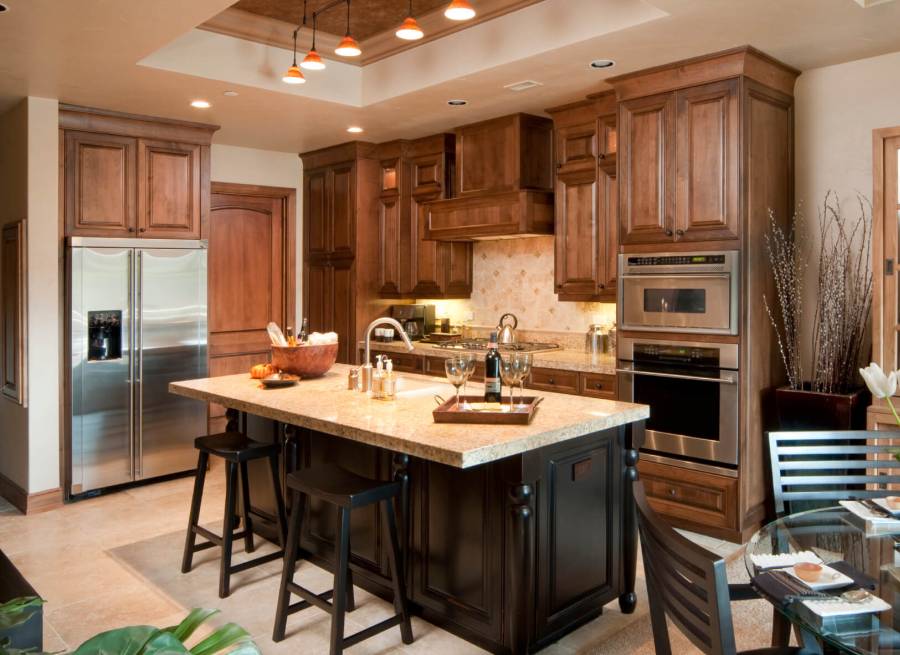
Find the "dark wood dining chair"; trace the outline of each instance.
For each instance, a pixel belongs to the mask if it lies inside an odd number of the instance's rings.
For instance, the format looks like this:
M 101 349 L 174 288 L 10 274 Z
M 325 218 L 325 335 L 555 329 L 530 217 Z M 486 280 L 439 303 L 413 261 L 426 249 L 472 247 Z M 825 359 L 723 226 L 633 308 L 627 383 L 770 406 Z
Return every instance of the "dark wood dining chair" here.
M 638 521 L 656 655 L 672 655 L 667 622 L 667 616 L 699 650 L 708 655 L 734 655 L 736 649 L 730 602 L 731 598 L 723 559 L 678 533 L 651 509 L 641 481 L 633 486 L 638 513 Z M 800 655 L 808 652 L 796 647 L 781 646 L 744 651 L 744 655 Z
M 837 505 L 839 500 L 878 498 L 888 494 L 888 485 L 898 485 L 893 493 L 900 495 L 900 464 L 891 453 L 900 441 L 900 433 L 889 431 L 818 431 L 814 432 L 769 432 L 769 451 L 775 510 L 778 517 L 804 509 L 822 508 Z

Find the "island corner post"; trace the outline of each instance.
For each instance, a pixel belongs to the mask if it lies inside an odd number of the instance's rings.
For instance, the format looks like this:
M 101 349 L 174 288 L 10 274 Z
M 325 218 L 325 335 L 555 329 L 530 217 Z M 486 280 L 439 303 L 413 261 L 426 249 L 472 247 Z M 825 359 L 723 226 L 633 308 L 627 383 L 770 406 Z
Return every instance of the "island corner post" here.
M 397 518 L 411 610 L 430 622 L 492 652 L 519 655 L 538 651 L 601 614 L 604 605 L 616 599 L 622 612 L 634 612 L 638 533 L 631 485 L 638 479 L 637 463 L 644 436 L 643 419 L 469 468 L 459 468 L 229 409 L 226 413 L 229 428 L 248 430 L 255 439 L 274 439 L 282 444 L 282 473 L 321 462 L 335 462 L 363 475 L 400 480 L 404 484 Z M 351 561 L 354 584 L 380 597 L 391 598 L 379 509 L 352 518 Z M 317 565 L 331 569 L 335 519 L 321 506 L 307 502 L 301 538 L 302 553 Z M 264 495 L 267 484 L 253 484 L 252 504 L 267 508 L 274 501 Z M 257 520 L 253 529 L 274 538 L 273 526 Z M 269 474 L 260 467 L 251 471 L 251 478 Z

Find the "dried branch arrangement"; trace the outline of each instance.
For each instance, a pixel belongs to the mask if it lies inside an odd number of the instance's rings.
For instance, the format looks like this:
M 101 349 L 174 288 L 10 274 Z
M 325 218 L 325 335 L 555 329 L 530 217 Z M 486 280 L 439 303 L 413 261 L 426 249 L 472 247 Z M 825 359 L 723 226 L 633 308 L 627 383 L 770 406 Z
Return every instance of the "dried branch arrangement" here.
M 844 214 L 836 193 L 829 190 L 818 213 L 820 243 L 816 274 L 816 304 L 812 327 L 812 350 L 811 375 L 808 381 L 804 379 L 800 345 L 803 315 L 803 280 L 810 260 L 803 248 L 803 214 L 798 210 L 787 230 L 778 225 L 774 213 L 770 211 L 770 230 L 766 237 L 766 246 L 774 276 L 778 313 L 774 312 L 764 295 L 764 303 L 776 333 L 781 356 L 784 363 L 790 388 L 827 393 L 845 393 L 856 387 L 856 375 L 872 302 L 872 275 L 869 265 L 871 250 L 871 204 L 864 196 L 857 194 L 859 213 L 855 219 L 848 219 Z
M 765 307 L 776 333 L 779 349 L 786 371 L 790 388 L 799 390 L 803 383 L 803 372 L 800 348 L 800 341 L 803 310 L 803 281 L 807 266 L 807 259 L 802 251 L 798 235 L 803 233 L 804 220 L 801 207 L 797 209 L 786 231 L 778 223 L 773 210 L 769 209 L 770 230 L 765 236 L 765 242 L 774 277 L 779 322 L 776 318 L 765 294 L 763 298 Z

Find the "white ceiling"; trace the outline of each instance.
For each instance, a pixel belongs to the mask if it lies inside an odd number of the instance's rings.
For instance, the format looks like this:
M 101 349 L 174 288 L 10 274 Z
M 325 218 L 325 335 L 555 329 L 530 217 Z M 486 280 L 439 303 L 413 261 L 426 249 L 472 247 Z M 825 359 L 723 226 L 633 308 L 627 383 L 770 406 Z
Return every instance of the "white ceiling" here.
M 308 83 L 295 89 L 277 81 L 290 59 L 289 52 L 193 29 L 231 4 L 229 0 L 127 0 L 4 0 L 11 10 L 0 16 L 0 112 L 26 94 L 58 98 L 62 101 L 123 111 L 221 124 L 215 142 L 295 152 L 333 144 L 351 138 L 344 130 L 350 124 L 364 125 L 367 141 L 412 138 L 469 122 L 516 111 L 537 112 L 602 89 L 605 77 L 748 43 L 801 70 L 900 50 L 900 1 L 862 7 L 857 0 L 549 0 L 364 67 L 331 65 L 325 71 L 307 73 Z M 619 65 L 605 72 L 590 70 L 587 62 L 598 57 L 613 58 Z M 502 87 L 527 78 L 543 85 L 517 94 Z M 209 98 L 214 107 L 203 111 L 189 108 L 190 99 Z M 462 96 L 471 103 L 463 108 L 449 108 L 446 99 Z M 239 92 L 237 97 L 222 96 L 227 89 Z

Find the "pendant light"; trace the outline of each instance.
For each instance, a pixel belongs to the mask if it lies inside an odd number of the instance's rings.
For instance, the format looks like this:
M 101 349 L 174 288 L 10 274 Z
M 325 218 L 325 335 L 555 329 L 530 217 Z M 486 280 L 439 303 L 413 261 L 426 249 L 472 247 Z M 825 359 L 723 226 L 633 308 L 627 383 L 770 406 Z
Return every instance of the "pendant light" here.
M 451 20 L 460 21 L 468 20 L 474 17 L 476 13 L 470 2 L 467 0 L 452 0 L 444 12 L 445 17 Z
M 396 32 L 397 37 L 404 40 L 418 40 L 423 38 L 424 34 L 412 14 L 412 0 L 409 0 L 408 11 L 408 15 Z
M 312 46 L 303 60 L 300 64 L 300 67 L 309 70 L 322 70 L 326 68 L 326 65 L 316 50 L 317 20 L 315 12 L 313 15 L 313 35 Z
M 302 72 L 297 64 L 296 55 L 296 46 L 298 29 L 293 32 L 293 62 L 282 78 L 282 81 L 287 84 L 302 84 L 306 82 Z
M 357 41 L 350 35 L 350 0 L 347 0 L 347 14 L 346 31 L 345 35 L 339 43 L 335 50 L 335 54 L 345 57 L 355 57 L 361 55 L 361 49 Z

